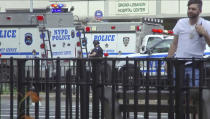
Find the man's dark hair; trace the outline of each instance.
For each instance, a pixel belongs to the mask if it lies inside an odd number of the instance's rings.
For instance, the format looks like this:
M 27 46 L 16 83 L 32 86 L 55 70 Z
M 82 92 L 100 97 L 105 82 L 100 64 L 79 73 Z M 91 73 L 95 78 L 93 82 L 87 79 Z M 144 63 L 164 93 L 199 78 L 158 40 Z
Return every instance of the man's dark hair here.
M 187 5 L 188 7 L 192 4 L 197 4 L 201 12 L 202 10 L 202 0 L 189 0 Z

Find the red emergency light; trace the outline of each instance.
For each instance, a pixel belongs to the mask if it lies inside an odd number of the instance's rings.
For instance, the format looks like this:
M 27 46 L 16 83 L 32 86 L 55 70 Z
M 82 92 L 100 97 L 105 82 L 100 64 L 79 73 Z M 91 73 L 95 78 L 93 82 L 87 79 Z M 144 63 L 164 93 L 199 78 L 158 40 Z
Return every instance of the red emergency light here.
M 90 29 L 90 27 L 86 27 L 85 31 L 86 29 L 86 32 L 90 32 L 91 27 Z
M 110 55 L 108 53 L 104 53 L 105 58 L 106 57 Z
M 40 46 L 41 49 L 44 49 L 45 48 L 45 44 L 43 42 Z
M 111 26 L 112 31 L 113 30 L 117 28 L 115 26 Z
M 58 7 L 58 4 L 51 4 L 51 7 L 56 8 Z
M 152 29 L 152 32 L 157 33 L 163 33 L 163 30 L 161 29 Z
M 77 45 L 78 47 L 82 45 L 81 44 L 80 42 L 77 42 Z
M 140 31 L 140 26 L 136 26 L 136 30 L 139 31 Z
M 172 30 L 168 30 L 168 34 L 173 34 L 173 31 Z
M 11 17 L 9 16 L 5 18 L 8 20 L 11 20 Z
M 43 21 L 44 20 L 44 16 L 40 15 L 41 16 L 37 16 L 37 20 L 39 21 Z
M 163 30 L 162 29 L 158 29 L 157 32 L 159 33 L 163 33 Z

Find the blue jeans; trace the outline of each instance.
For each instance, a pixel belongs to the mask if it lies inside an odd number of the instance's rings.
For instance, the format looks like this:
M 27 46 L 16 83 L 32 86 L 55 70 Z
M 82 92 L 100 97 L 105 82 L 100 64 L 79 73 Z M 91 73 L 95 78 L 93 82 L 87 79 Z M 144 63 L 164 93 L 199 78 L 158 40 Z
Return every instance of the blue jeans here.
M 194 68 L 195 72 L 194 74 L 195 76 L 195 81 L 194 79 L 195 83 L 193 86 L 193 79 L 192 75 L 193 77 L 192 71 L 193 73 L 193 68 L 189 66 L 188 66 L 186 67 L 185 68 L 185 75 L 184 80 L 185 78 L 184 84 L 186 87 L 187 83 L 188 82 L 189 82 L 189 86 L 192 87 L 198 87 L 199 85 L 199 69 L 198 68 Z M 173 78 L 177 77 L 176 76 L 175 68 L 174 67 L 173 74 Z M 189 76 L 189 81 L 187 81 L 187 76 Z

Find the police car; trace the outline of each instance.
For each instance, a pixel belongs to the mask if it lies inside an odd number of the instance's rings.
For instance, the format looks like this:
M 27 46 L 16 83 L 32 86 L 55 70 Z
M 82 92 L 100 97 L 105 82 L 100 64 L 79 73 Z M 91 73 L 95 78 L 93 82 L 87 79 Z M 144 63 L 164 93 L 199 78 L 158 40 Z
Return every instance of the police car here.
M 157 75 L 158 63 L 157 58 L 164 58 L 168 55 L 168 51 L 173 40 L 174 36 L 169 36 L 155 44 L 150 47 L 148 47 L 146 51 L 142 54 L 138 53 L 132 54 L 125 56 L 121 56 L 121 58 L 127 58 L 125 57 L 132 58 L 140 58 L 139 62 L 138 63 L 138 68 L 142 75 L 147 75 L 145 74 L 149 72 L 150 76 L 154 76 Z M 126 70 L 126 61 L 118 61 L 117 65 L 116 66 L 118 69 L 118 71 Z M 164 68 L 166 61 L 162 60 L 161 61 L 161 76 L 166 75 Z M 209 71 L 210 73 L 210 63 L 206 62 L 205 61 L 204 69 L 205 67 L 206 74 L 210 76 Z M 209 58 L 210 52 L 210 47 L 208 46 L 206 46 L 206 50 L 204 52 L 204 58 Z M 130 69 L 128 70 L 132 70 L 130 71 L 134 72 L 134 61 L 129 61 L 127 65 Z M 150 60 L 148 64 L 147 60 Z
M 167 56 L 169 48 L 170 48 L 170 44 L 172 43 L 174 36 L 167 36 L 169 37 L 165 37 L 165 39 L 160 41 L 155 44 L 154 44 L 149 47 L 147 47 L 147 50 L 143 53 L 138 53 L 132 54 L 125 56 L 121 56 L 121 58 L 127 58 L 125 57 L 132 58 L 140 58 L 140 60 L 138 62 L 139 71 L 143 74 L 141 75 L 146 75 L 146 73 L 148 72 L 148 68 L 149 70 L 150 75 L 157 75 L 158 61 L 154 58 L 163 58 Z M 116 64 L 116 68 L 118 68 L 118 71 L 122 72 L 120 71 L 126 70 L 126 61 L 118 61 Z M 131 72 L 134 72 L 134 61 L 132 60 L 133 61 L 128 61 L 127 67 L 128 65 Z M 161 73 L 164 74 L 165 74 L 164 68 L 163 66 L 165 65 L 165 61 L 161 61 Z M 149 64 L 147 64 L 147 60 L 151 60 L 149 62 Z M 147 67 L 148 65 L 149 67 L 149 68 Z

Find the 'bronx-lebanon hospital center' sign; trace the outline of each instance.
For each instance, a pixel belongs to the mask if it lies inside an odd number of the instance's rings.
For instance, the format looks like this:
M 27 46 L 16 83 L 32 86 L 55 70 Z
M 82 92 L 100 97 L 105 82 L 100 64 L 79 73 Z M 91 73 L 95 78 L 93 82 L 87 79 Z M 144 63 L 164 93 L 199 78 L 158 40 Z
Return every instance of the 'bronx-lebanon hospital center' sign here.
M 148 1 L 150 0 L 119 0 L 117 1 L 116 2 L 116 14 L 147 14 L 148 12 L 148 3 L 149 5 Z

